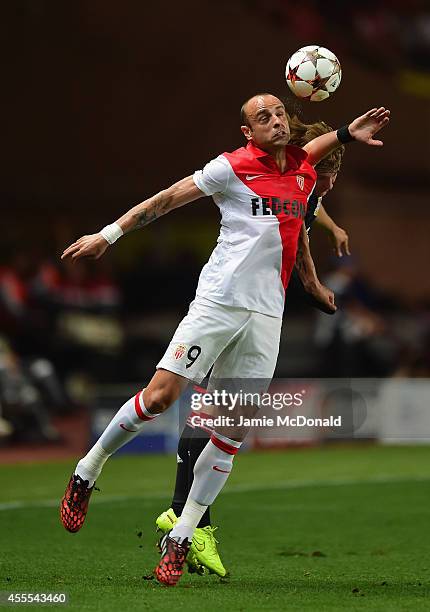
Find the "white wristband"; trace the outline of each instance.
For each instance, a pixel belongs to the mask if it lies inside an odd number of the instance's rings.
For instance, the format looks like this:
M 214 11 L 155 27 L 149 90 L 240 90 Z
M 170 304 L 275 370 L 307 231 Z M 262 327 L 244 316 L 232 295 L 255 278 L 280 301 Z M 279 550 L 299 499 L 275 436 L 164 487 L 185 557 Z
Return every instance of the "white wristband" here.
M 121 228 L 118 223 L 114 223 L 104 227 L 100 232 L 104 239 L 111 245 L 122 236 L 124 232 Z

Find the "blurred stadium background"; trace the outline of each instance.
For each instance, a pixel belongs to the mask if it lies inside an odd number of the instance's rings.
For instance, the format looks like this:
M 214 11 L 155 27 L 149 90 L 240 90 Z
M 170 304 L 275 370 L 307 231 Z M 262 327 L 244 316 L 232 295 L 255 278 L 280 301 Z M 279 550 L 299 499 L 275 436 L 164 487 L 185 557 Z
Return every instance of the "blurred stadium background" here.
M 101 261 L 72 265 L 58 261 L 63 248 L 81 234 L 94 232 L 135 203 L 197 169 L 219 152 L 241 146 L 238 113 L 242 101 L 259 89 L 287 95 L 282 72 L 287 58 L 297 48 L 314 40 L 334 50 L 342 61 L 343 85 L 328 102 L 311 104 L 288 100 L 306 122 L 321 118 L 337 127 L 376 103 L 392 108 L 392 123 L 383 136 L 385 147 L 377 152 L 349 146 L 334 191 L 324 200 L 328 213 L 349 233 L 353 257 L 336 261 L 326 236 L 318 228 L 312 232 L 312 250 L 321 276 L 336 290 L 340 311 L 334 318 L 318 314 L 290 295 L 277 377 L 428 378 L 430 365 L 429 184 L 430 14 L 426 2 L 335 2 L 303 1 L 298 4 L 281 0 L 218 2 L 187 0 L 181 3 L 99 2 L 67 4 L 25 0 L 1 7 L 5 32 L 1 42 L 4 58 L 2 108 L 4 120 L 1 154 L 2 243 L 0 249 L 0 460 L 77 455 L 87 446 L 95 407 L 116 407 L 118 399 L 146 382 L 192 298 L 200 269 L 213 247 L 218 231 L 218 212 L 210 201 L 200 201 L 123 240 Z M 413 400 L 415 386 L 408 383 L 407 401 L 421 403 L 423 380 L 417 400 Z
M 156 592 L 150 584 L 142 601 L 142 557 L 130 537 L 131 523 L 148 534 L 157 513 L 167 505 L 175 467 L 173 454 L 179 430 L 175 411 L 163 417 L 130 450 L 140 455 L 113 460 L 101 480 L 105 495 L 95 496 L 92 522 L 76 540 L 61 530 L 55 509 L 71 468 L 122 401 L 146 383 L 193 296 L 199 272 L 216 242 L 219 224 L 217 208 L 203 199 L 120 241 L 100 262 L 60 263 L 61 250 L 80 235 L 98 230 L 132 205 L 198 168 L 218 153 L 240 147 L 239 110 L 243 101 L 258 90 L 288 96 L 283 74 L 286 60 L 297 48 L 310 43 L 324 44 L 339 56 L 343 71 L 342 84 L 332 99 L 317 105 L 287 100 L 306 122 L 321 119 L 337 127 L 376 104 L 392 108 L 392 122 L 384 134 L 382 151 L 348 146 L 335 189 L 323 201 L 328 212 L 349 234 L 353 257 L 335 260 L 326 236 L 315 227 L 310 245 L 321 277 L 336 291 L 339 311 L 333 318 L 318 313 L 290 295 L 276 378 L 315 380 L 314 387 L 336 379 L 341 381 L 335 405 L 347 406 L 353 421 L 338 445 L 329 431 L 288 437 L 277 452 L 260 452 L 280 441 L 253 438 L 244 454 L 215 510 L 222 527 L 222 551 L 236 571 L 236 583 L 225 594 L 206 583 L 201 592 L 189 590 L 184 601 L 200 606 L 202 594 L 218 606 L 274 610 L 273 593 L 281 598 L 275 609 L 356 609 L 351 601 L 372 589 L 374 609 L 429 609 L 421 586 L 428 583 L 428 471 L 430 432 L 430 277 L 429 273 L 430 11 L 426 0 L 397 1 L 233 0 L 144 3 L 137 0 L 62 3 L 49 0 L 22 0 L 2 5 L 2 136 L 0 176 L 3 227 L 0 256 L 0 505 L 3 551 L 0 567 L 1 588 L 68 588 L 75 598 L 75 609 L 118 609 L 126 592 L 128 609 L 164 609 L 177 595 Z M 237 547 L 240 534 L 231 510 L 241 513 L 241 526 L 254 532 L 256 515 L 263 511 L 266 520 L 247 547 Z M 144 564 L 150 569 L 156 560 L 151 547 L 143 546 Z M 327 407 L 314 401 L 311 414 L 322 414 Z M 381 445 L 377 442 L 407 443 L 409 447 Z

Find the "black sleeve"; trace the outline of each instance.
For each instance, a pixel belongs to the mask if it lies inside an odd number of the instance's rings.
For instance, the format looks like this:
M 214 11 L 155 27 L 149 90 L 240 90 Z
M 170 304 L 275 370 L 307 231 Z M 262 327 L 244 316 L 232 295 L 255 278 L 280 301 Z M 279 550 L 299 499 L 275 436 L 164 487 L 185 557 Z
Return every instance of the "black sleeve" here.
M 305 226 L 308 232 L 309 232 L 314 221 L 316 217 L 315 213 L 319 206 L 322 199 L 313 193 L 312 193 L 308 200 L 307 210 L 304 222 L 305 222 Z

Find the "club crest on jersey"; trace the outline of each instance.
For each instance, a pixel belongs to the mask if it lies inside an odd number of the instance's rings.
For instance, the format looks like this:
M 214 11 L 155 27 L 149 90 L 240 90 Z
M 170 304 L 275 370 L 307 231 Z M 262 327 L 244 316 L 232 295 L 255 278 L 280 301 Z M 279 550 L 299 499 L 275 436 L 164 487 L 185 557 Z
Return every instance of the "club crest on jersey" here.
M 178 360 L 182 358 L 185 353 L 186 349 L 186 346 L 182 344 L 178 344 L 175 349 L 174 352 L 174 356 L 175 360 Z
M 304 177 L 301 175 L 297 175 L 296 178 L 298 184 L 301 190 L 305 189 L 304 188 Z

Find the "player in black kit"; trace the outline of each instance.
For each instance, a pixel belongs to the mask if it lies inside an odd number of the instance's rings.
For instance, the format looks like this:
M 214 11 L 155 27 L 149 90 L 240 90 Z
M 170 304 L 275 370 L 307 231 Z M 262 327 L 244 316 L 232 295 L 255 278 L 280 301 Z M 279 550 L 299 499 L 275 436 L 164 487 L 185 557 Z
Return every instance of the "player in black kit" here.
M 334 251 L 339 258 L 345 254 L 350 256 L 349 245 L 349 237 L 345 230 L 339 227 L 328 214 L 322 204 L 322 199 L 333 187 L 340 169 L 345 148 L 344 146 L 339 148 L 319 163 L 315 168 L 317 172 L 317 180 L 315 188 L 308 201 L 308 206 L 304 222 L 308 236 L 315 222 L 327 232 Z M 302 147 L 310 140 L 331 130 L 330 126 L 321 121 L 313 124 L 304 124 L 296 117 L 290 118 L 291 138 L 290 143 Z M 306 302 L 328 314 L 334 314 L 335 309 L 328 309 L 316 299 L 304 288 L 297 271 L 293 271 L 288 287 L 289 296 L 294 293 Z M 296 260 L 296 267 L 300 262 Z M 299 251 L 298 260 L 301 255 Z

